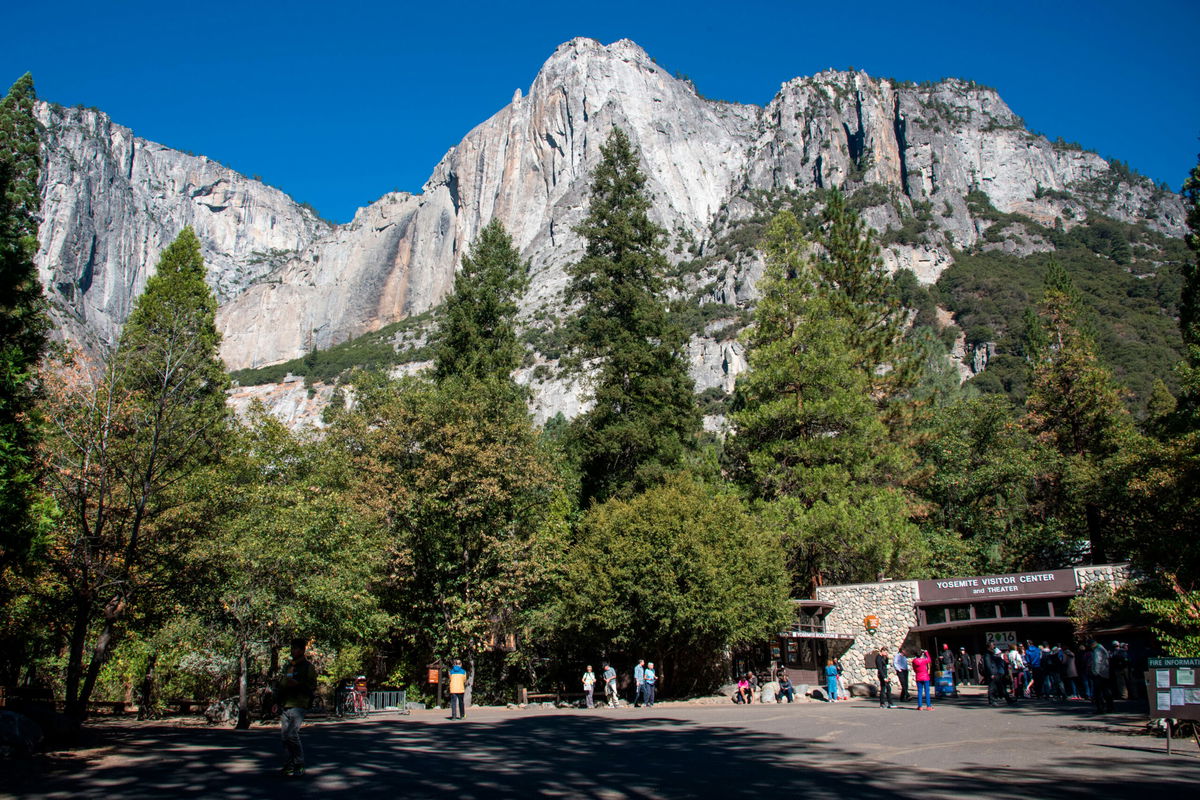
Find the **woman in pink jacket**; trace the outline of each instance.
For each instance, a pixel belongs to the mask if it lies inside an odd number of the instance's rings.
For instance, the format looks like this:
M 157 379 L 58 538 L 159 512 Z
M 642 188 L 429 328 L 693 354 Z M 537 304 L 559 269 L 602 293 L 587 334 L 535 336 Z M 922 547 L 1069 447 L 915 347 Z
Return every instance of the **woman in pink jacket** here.
M 918 710 L 932 710 L 931 697 L 931 658 L 926 650 L 922 650 L 919 657 L 910 660 L 910 666 L 914 673 L 917 690 Z

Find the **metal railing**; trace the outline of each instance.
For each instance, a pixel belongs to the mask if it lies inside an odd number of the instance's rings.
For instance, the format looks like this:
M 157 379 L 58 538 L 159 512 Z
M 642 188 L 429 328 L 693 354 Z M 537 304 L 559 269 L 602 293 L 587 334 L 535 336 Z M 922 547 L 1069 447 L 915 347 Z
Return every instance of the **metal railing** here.
M 386 691 L 373 691 L 368 693 L 368 706 L 373 711 L 399 711 L 408 714 L 406 692 L 402 690 L 396 691 Z

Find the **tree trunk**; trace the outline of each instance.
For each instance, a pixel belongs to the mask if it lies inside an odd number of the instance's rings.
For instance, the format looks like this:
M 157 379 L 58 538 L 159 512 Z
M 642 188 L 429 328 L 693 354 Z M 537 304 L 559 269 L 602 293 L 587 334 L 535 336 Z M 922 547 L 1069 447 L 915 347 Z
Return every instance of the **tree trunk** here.
M 1092 564 L 1101 564 L 1108 563 L 1108 556 L 1104 533 L 1104 526 L 1099 507 L 1093 503 L 1088 503 L 1085 507 L 1086 522 L 1088 527 L 1091 549 Z
M 115 623 L 123 608 L 123 602 L 113 599 L 106 608 L 104 625 L 94 647 L 81 687 L 73 705 L 68 705 L 67 714 L 72 724 L 77 727 L 81 726 L 87 715 L 87 705 L 96 683 L 100 670 L 109 658 L 114 639 Z
M 241 648 L 239 660 L 239 699 L 237 729 L 246 731 L 250 726 L 250 719 L 248 705 L 248 655 L 247 648 L 244 643 Z
M 149 719 L 153 714 L 153 689 L 155 677 L 155 669 L 158 652 L 154 651 L 149 655 L 141 689 L 141 696 L 139 701 L 138 718 L 142 720 Z
M 69 717 L 81 716 L 81 710 L 78 705 L 79 701 L 79 692 L 83 670 L 83 654 L 86 644 L 86 637 L 89 618 L 90 602 L 85 598 L 77 597 L 75 601 L 76 608 L 70 637 L 65 692 L 65 711 Z

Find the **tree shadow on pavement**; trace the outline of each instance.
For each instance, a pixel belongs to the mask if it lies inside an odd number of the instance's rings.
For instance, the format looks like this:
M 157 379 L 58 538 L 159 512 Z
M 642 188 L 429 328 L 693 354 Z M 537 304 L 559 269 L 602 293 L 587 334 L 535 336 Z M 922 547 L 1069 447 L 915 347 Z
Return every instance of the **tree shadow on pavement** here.
M 374 798 L 474 798 L 550 796 L 610 800 L 620 798 L 777 796 L 807 798 L 960 798 L 965 792 L 1064 798 L 1191 796 L 1200 777 L 1200 762 L 1150 757 L 1140 751 L 1116 756 L 1106 753 L 1065 761 L 1063 770 L 1027 770 L 1016 764 L 937 770 L 885 763 L 843 746 L 766 733 L 730 723 L 706 723 L 662 717 L 622 717 L 581 714 L 532 715 L 448 724 L 441 720 L 396 717 L 305 727 L 303 737 L 310 773 L 301 780 L 276 775 L 281 758 L 277 731 L 264 728 L 248 731 L 150 726 L 111 732 L 111 744 L 121 758 L 110 757 L 72 772 L 27 773 L 22 785 L 13 786 L 19 797 L 230 798 L 347 796 L 359 800 Z

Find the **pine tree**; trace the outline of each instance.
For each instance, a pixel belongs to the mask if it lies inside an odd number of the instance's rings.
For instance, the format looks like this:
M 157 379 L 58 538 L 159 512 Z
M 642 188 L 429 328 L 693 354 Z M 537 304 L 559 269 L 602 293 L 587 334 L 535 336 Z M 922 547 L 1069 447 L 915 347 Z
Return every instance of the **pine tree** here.
M 49 325 L 41 286 L 34 261 L 37 245 L 39 142 L 33 108 L 36 97 L 31 76 L 27 74 L 17 81 L 0 104 L 0 571 L 24 558 L 34 536 L 36 471 L 34 453 L 37 441 L 35 403 L 38 391 L 38 363 L 44 353 Z
M 1102 562 L 1112 557 L 1113 528 L 1120 523 L 1112 518 L 1123 504 L 1113 493 L 1122 483 L 1111 479 L 1116 457 L 1139 447 L 1139 436 L 1110 371 L 1100 363 L 1094 340 L 1086 331 L 1086 312 L 1066 272 L 1052 266 L 1039 310 L 1046 344 L 1034 354 L 1034 369 L 1026 411 L 1026 427 L 1066 459 L 1058 480 L 1063 494 L 1058 516 L 1069 519 L 1073 511 L 1081 534 L 1090 541 L 1093 561 Z
M 593 408 L 576 422 L 574 436 L 581 464 L 583 500 L 602 500 L 626 488 L 637 490 L 653 483 L 679 462 L 684 453 L 693 447 L 701 425 L 692 383 L 682 356 L 685 336 L 670 320 L 661 297 L 667 261 L 662 249 L 664 230 L 649 219 L 650 203 L 636 153 L 627 135 L 617 127 L 601 148 L 602 160 L 594 172 L 588 214 L 577 230 L 587 242 L 583 259 L 569 270 L 568 302 L 581 301 L 573 321 L 573 349 L 576 357 L 595 365 Z
M 518 310 L 517 301 L 528 284 L 528 264 L 522 260 L 500 220 L 493 220 L 482 230 L 463 260 L 462 267 L 456 278 L 453 294 L 448 298 L 437 349 L 435 375 L 439 381 L 454 376 L 481 380 L 494 379 L 509 381 L 513 371 L 520 366 L 523 352 L 515 331 L 515 318 Z
M 855 344 L 856 319 L 837 286 L 824 281 L 819 268 L 810 258 L 796 218 L 785 211 L 774 219 L 766 236 L 767 269 L 748 342 L 749 370 L 739 378 L 733 417 L 735 432 L 725 444 L 731 475 L 753 497 L 770 503 L 767 513 L 783 531 L 796 591 L 806 591 L 826 580 L 872 580 L 913 566 L 921 558 L 906 496 L 898 479 L 908 468 L 910 453 L 892 440 L 873 395 L 874 373 Z
M 1189 232 L 1185 240 L 1196 257 L 1183 264 L 1183 284 L 1181 292 L 1179 315 L 1179 326 L 1185 349 L 1184 360 L 1179 369 L 1181 384 L 1180 411 L 1184 416 L 1183 425 L 1190 430 L 1200 430 L 1200 163 L 1192 169 L 1184 183 L 1182 191 L 1187 211 L 1187 221 Z
M 907 315 L 902 310 L 891 279 L 885 269 L 873 233 L 855 212 L 847 207 L 843 195 L 835 189 L 830 195 L 822 216 L 822 232 L 818 239 L 821 253 L 815 263 L 816 289 L 822 292 L 830 304 L 832 313 L 846 320 L 849 326 L 849 341 L 856 352 L 859 366 L 874 375 L 882 400 L 902 392 L 915 379 L 913 357 L 903 343 Z

